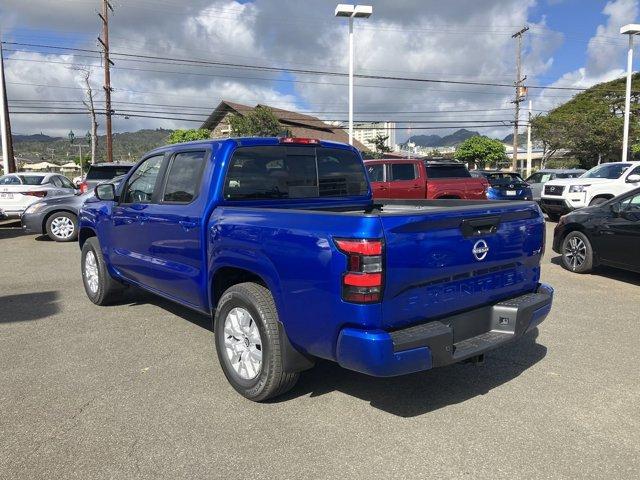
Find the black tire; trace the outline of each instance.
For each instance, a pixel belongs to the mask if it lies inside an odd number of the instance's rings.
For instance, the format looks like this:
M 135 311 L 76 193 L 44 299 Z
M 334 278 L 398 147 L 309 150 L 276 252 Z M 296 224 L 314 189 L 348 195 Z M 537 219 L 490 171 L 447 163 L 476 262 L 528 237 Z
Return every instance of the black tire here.
M 610 200 L 609 198 L 605 198 L 599 197 L 600 198 L 595 198 L 590 202 L 589 206 L 595 206 L 600 205 Z
M 283 343 L 278 326 L 278 315 L 272 295 L 268 289 L 258 284 L 248 282 L 235 285 L 226 290 L 218 302 L 214 320 L 214 336 L 218 358 L 225 376 L 234 389 L 249 400 L 259 402 L 283 394 L 294 386 L 300 375 L 296 372 L 284 372 L 282 347 Z M 257 350 L 257 343 L 251 344 L 248 335 L 243 340 L 225 332 L 225 320 L 234 309 L 246 312 L 250 315 L 249 326 L 254 321 L 260 336 L 261 363 L 254 378 L 243 378 L 233 365 L 224 341 L 229 339 L 241 348 L 246 343 L 246 348 Z M 249 351 L 242 351 L 237 358 L 241 359 L 243 354 L 250 355 Z
M 550 221 L 557 222 L 559 219 L 561 215 L 556 213 L 547 213 L 547 215 Z
M 57 242 L 67 242 L 76 241 L 78 237 L 78 222 L 76 214 L 64 211 L 55 213 L 48 217 L 45 227 L 46 233 L 49 238 Z
M 581 274 L 588 273 L 593 269 L 593 249 L 587 236 L 579 231 L 571 231 L 564 239 L 562 245 L 562 264 L 564 268 L 570 271 Z
M 107 269 L 101 250 L 99 243 L 96 237 L 92 237 L 87 239 L 82 248 L 81 259 L 81 267 L 83 282 L 86 294 L 93 303 L 97 305 L 107 305 L 117 300 L 120 296 L 124 287 L 121 283 L 112 278 Z M 97 287 L 94 288 L 89 279 L 90 275 L 88 272 L 87 256 L 94 258 L 97 269 Z

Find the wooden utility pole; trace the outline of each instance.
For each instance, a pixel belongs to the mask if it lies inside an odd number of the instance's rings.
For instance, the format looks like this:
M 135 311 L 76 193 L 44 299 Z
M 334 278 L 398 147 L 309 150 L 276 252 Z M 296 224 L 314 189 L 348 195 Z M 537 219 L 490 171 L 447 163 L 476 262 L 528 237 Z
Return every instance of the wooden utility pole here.
M 523 83 L 527 76 L 522 77 L 521 66 L 522 35 L 530 29 L 527 25 L 525 27 L 511 36 L 517 40 L 516 57 L 516 71 L 515 94 L 514 102 L 515 106 L 514 130 L 513 139 L 512 171 L 516 172 L 518 167 L 518 129 L 520 109 L 520 102 L 524 101 L 523 91 L 524 91 Z
M 103 23 L 102 36 L 97 38 L 103 49 L 104 73 L 104 81 L 106 121 L 106 162 L 113 162 L 112 133 L 112 123 L 111 118 L 113 111 L 111 105 L 111 93 L 112 91 L 110 79 L 110 66 L 113 65 L 109 57 L 109 11 L 113 12 L 113 8 L 108 0 L 103 0 L 102 13 L 98 14 Z
M 0 132 L 2 147 L 4 174 L 16 172 L 16 167 L 12 142 L 12 138 L 9 113 L 4 70 L 4 64 L 1 37 L 0 38 Z

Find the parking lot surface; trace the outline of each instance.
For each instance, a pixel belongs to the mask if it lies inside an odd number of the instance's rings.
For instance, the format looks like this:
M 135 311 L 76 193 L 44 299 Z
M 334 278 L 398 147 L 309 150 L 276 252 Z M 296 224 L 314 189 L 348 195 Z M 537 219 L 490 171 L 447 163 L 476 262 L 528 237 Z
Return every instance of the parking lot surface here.
M 242 398 L 228 384 L 218 364 L 209 319 L 141 291 L 130 290 L 121 304 L 97 308 L 86 298 L 81 281 L 78 244 L 60 244 L 22 233 L 16 223 L 2 222 L 0 232 L 0 478 L 150 478 L 576 478 L 637 478 L 640 470 L 640 376 L 638 372 L 638 350 L 640 343 L 640 275 L 606 268 L 584 277 L 563 270 L 549 247 L 554 224 L 547 223 L 548 246 L 541 276 L 557 290 L 552 313 L 533 335 L 488 355 L 484 366 L 458 365 L 392 379 L 370 378 L 326 362 L 305 373 L 294 390 L 270 403 L 256 404 Z

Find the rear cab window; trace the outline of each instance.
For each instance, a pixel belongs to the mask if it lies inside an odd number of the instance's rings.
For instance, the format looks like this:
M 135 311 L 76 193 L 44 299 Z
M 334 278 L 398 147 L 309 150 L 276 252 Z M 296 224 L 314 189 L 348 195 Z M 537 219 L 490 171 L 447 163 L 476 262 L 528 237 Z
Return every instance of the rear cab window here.
M 338 148 L 297 146 L 262 146 L 260 147 L 240 147 L 234 152 L 228 168 L 223 195 L 226 200 L 273 199 L 286 199 L 355 196 L 362 196 L 368 194 L 368 185 L 363 164 L 359 157 L 352 151 Z
M 465 165 L 447 164 L 434 164 L 426 163 L 427 178 L 435 179 L 440 178 L 469 178 L 472 176 Z

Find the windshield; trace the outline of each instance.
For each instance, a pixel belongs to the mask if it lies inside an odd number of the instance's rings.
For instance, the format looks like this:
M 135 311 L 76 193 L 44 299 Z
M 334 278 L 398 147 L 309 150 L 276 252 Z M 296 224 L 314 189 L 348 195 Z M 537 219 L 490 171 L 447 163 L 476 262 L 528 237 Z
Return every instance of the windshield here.
M 632 164 L 626 163 L 622 163 L 616 162 L 600 165 L 593 168 L 579 178 L 592 178 L 615 179 L 619 178 Z

